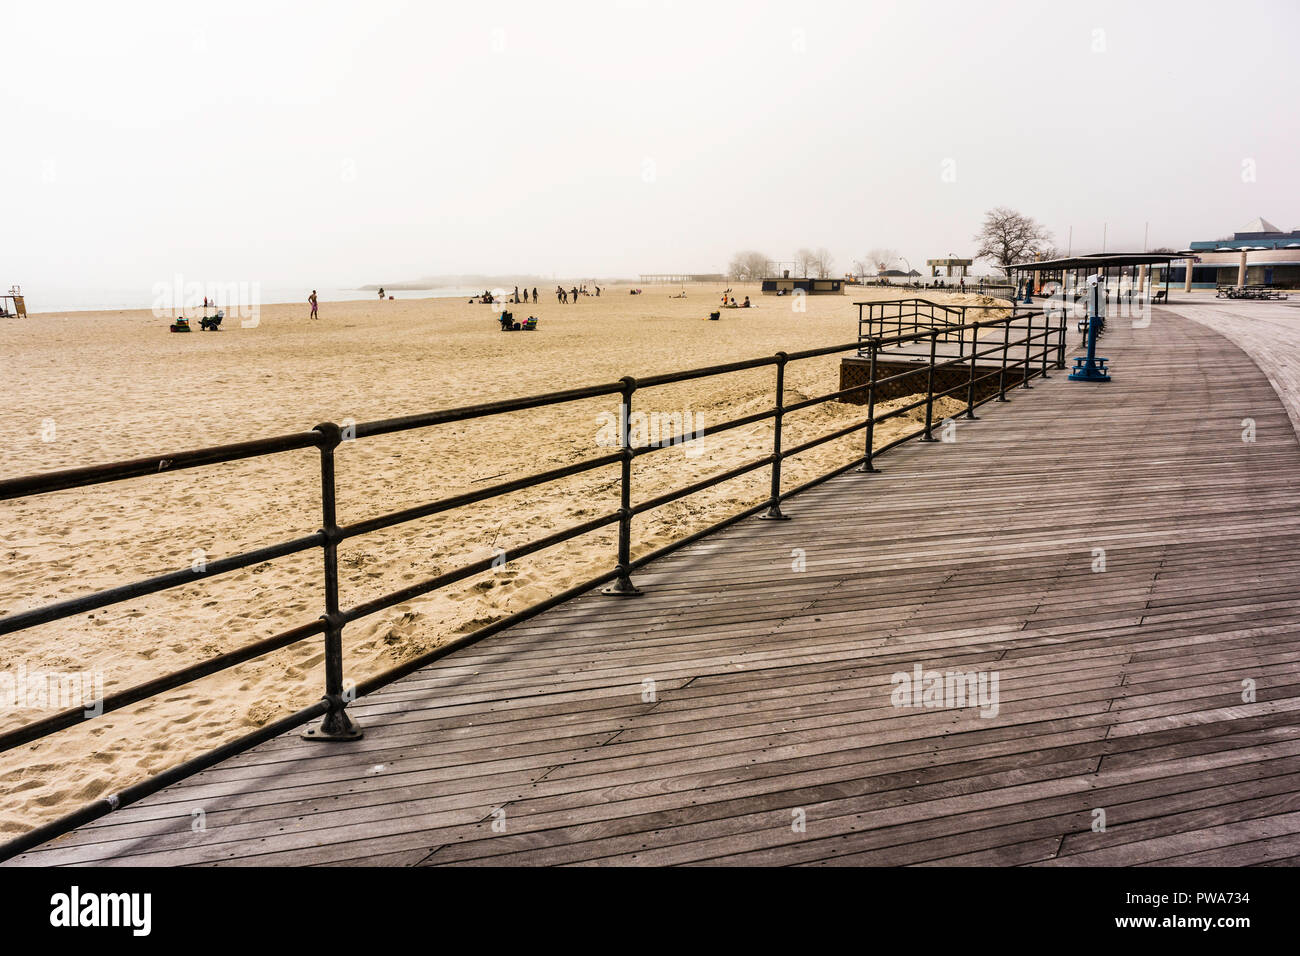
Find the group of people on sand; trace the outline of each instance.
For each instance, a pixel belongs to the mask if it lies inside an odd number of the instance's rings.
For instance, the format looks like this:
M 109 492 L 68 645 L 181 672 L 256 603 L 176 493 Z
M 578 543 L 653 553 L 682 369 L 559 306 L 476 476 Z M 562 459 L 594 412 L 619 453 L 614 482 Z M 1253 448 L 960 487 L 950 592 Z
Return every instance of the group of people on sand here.
M 589 295 L 600 296 L 601 287 L 593 285 L 594 293 L 589 290 L 584 283 L 581 287 L 574 286 L 571 290 L 566 290 L 561 286 L 557 286 L 557 300 L 563 303 L 576 302 L 579 295 Z M 529 291 L 526 287 L 522 291 L 515 285 L 513 295 L 502 296 L 503 301 L 526 305 L 529 301 Z M 318 305 L 317 292 L 313 289 L 307 300 L 310 305 L 310 319 L 318 319 Z M 498 300 L 489 290 L 484 290 L 482 295 L 470 301 L 491 304 Z M 539 295 L 538 290 L 535 286 L 531 291 L 531 302 L 537 304 Z M 379 288 L 378 295 L 381 300 L 385 298 L 385 289 Z
M 522 291 L 516 286 L 512 295 L 504 293 L 499 297 L 486 289 L 480 296 L 470 300 L 471 304 L 475 303 L 490 304 L 498 302 L 504 302 L 516 304 L 527 304 L 529 300 L 527 288 Z M 536 302 L 538 298 L 538 291 L 535 287 L 532 291 L 532 301 Z
M 752 308 L 750 298 L 746 295 L 742 304 L 737 304 L 733 295 L 730 299 L 725 291 L 722 297 L 722 306 L 728 308 Z
M 556 287 L 557 301 L 561 303 L 567 303 L 571 301 L 576 304 L 579 295 L 594 295 L 589 291 L 584 283 L 580 288 L 575 286 L 570 290 L 565 290 L 561 285 Z M 600 287 L 593 285 L 595 297 L 599 297 L 601 291 Z

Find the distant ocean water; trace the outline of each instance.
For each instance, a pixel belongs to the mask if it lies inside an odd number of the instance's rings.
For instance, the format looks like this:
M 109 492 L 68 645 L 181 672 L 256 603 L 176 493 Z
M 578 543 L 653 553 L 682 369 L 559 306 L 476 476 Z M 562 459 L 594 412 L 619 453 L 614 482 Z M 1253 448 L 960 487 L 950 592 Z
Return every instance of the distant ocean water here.
M 130 289 L 96 290 L 46 289 L 24 286 L 23 291 L 28 313 L 56 313 L 78 311 L 121 310 L 138 310 L 155 308 L 157 292 L 152 286 Z M 259 305 L 305 302 L 313 287 L 263 285 L 256 290 Z M 441 287 L 422 290 L 386 290 L 386 294 L 401 299 L 472 297 L 481 293 L 483 289 Z M 377 299 L 377 290 L 316 288 L 320 302 Z M 252 285 L 246 287 L 241 297 L 251 296 Z M 219 302 L 224 296 L 220 293 L 213 294 Z

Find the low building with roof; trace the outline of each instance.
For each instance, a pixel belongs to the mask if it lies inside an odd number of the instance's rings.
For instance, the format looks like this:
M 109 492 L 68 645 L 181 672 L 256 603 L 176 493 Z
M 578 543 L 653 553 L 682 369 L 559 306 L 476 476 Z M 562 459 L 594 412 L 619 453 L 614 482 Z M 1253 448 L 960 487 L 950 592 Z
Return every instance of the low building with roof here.
M 782 277 L 767 277 L 762 279 L 761 293 L 773 295 L 790 295 L 797 291 L 801 291 L 806 294 L 843 294 L 847 281 L 842 278 L 792 278 L 787 271 Z
M 1258 217 L 1233 234 L 1232 238 L 1190 242 L 1188 249 L 1195 257 L 1190 278 L 1187 273 L 1187 262 L 1170 264 L 1171 281 L 1186 288 L 1214 288 L 1221 285 L 1258 285 L 1295 288 L 1300 287 L 1300 230 L 1284 231 L 1262 217 Z

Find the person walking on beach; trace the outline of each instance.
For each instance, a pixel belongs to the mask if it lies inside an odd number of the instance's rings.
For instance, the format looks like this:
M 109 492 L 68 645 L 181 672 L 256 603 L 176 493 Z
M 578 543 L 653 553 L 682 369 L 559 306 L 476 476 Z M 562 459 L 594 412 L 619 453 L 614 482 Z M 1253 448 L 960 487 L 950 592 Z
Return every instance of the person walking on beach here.
M 600 296 L 600 291 L 601 291 L 599 286 L 595 286 L 595 296 L 598 297 Z
M 310 306 L 310 319 L 318 319 L 318 303 L 316 290 L 313 289 L 308 299 Z
M 576 304 L 578 297 L 578 290 L 575 286 L 572 291 L 573 303 Z
M 381 286 L 378 291 L 378 298 L 382 301 L 385 297 L 385 291 Z
M 535 286 L 532 291 L 532 300 L 535 305 L 538 300 L 538 291 Z

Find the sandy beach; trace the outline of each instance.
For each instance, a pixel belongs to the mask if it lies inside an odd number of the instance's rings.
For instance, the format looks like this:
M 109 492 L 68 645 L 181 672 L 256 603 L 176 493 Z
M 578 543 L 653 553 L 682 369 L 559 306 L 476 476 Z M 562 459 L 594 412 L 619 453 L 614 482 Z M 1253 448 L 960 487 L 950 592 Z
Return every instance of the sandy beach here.
M 228 320 L 221 333 L 173 334 L 149 311 L 49 314 L 3 320 L 8 366 L 0 391 L 8 440 L 0 475 L 11 477 L 305 430 L 322 421 L 358 422 L 852 341 L 856 335 L 856 300 L 898 298 L 903 290 L 853 288 L 847 295 L 809 297 L 805 314 L 751 286 L 734 288 L 757 305 L 707 321 L 722 288 L 691 285 L 681 300 L 676 287 L 653 286 L 633 297 L 623 285 L 565 306 L 544 292 L 538 305 L 511 306 L 517 318 L 538 316 L 537 333 L 501 334 L 491 307 L 455 299 L 325 302 L 312 322 L 306 304 L 263 306 L 257 329 Z M 0 614 L 18 612 L 313 532 L 320 526 L 317 457 L 305 451 L 0 503 Z M 318 637 L 4 755 L 0 831 L 18 833 L 313 702 L 322 693 L 322 645 Z M 0 672 L 97 672 L 109 693 L 318 618 L 323 602 L 319 551 L 313 551 L 8 636 L 0 657 Z M 338 455 L 339 520 L 346 523 L 606 453 L 600 435 L 617 402 L 609 398 L 344 443 Z M 347 542 L 340 555 L 344 607 L 618 508 L 618 470 L 610 467 Z M 610 568 L 615 560 L 615 531 L 609 528 L 348 626 L 344 635 L 347 677 L 361 679 Z M 635 410 L 684 416 L 704 433 L 693 445 L 657 451 L 636 461 L 633 501 L 641 501 L 770 452 L 769 421 L 711 436 L 709 425 L 771 407 L 775 371 L 766 368 L 638 392 Z M 634 554 L 642 554 L 765 498 L 770 474 L 763 469 L 640 517 L 634 523 Z M 858 407 L 830 403 L 790 415 L 784 428 L 787 447 L 862 418 Z M 791 487 L 861 454 L 860 433 L 786 462 L 784 487 Z M 787 403 L 838 388 L 838 356 L 792 364 L 787 373 Z M 54 712 L 4 708 L 0 725 L 6 730 Z M 910 420 L 880 428 L 877 444 L 916 426 Z M 941 301 L 978 302 L 975 294 L 928 293 Z

